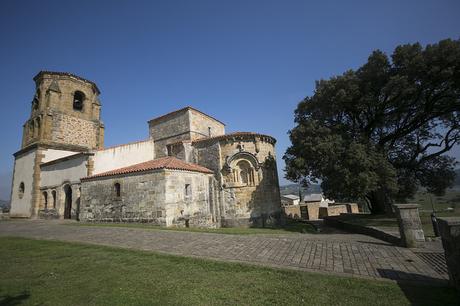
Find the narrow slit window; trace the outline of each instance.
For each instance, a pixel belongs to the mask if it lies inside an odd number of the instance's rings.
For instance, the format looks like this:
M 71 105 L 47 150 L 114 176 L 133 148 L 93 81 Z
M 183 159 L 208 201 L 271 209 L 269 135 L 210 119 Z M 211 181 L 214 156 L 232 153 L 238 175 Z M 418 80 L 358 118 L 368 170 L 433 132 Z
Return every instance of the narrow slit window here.
M 19 186 L 18 195 L 20 199 L 22 199 L 24 195 L 25 190 L 25 186 L 23 182 L 21 182 Z
M 120 197 L 121 195 L 121 187 L 120 183 L 115 183 L 114 186 L 115 195 L 116 197 Z
M 191 185 L 189 184 L 185 184 L 184 192 L 185 196 L 186 197 L 190 197 L 191 195 Z

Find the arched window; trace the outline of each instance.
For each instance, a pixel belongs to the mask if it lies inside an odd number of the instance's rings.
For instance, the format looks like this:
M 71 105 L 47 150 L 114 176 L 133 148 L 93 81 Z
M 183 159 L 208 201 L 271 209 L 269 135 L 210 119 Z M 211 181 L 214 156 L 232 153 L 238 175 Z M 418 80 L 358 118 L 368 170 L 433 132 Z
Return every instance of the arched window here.
M 19 186 L 18 195 L 20 199 L 22 199 L 25 191 L 25 187 L 24 182 L 21 182 Z
M 74 93 L 73 104 L 73 109 L 75 110 L 82 111 L 83 109 L 83 103 L 85 99 L 85 95 L 81 91 L 77 91 Z
M 43 192 L 43 203 L 45 211 L 47 208 L 48 210 L 48 194 L 45 190 L 45 192 Z
M 120 197 L 121 195 L 121 187 L 120 183 L 115 183 L 114 186 L 114 190 L 116 197 Z
M 236 165 L 236 181 L 240 183 L 244 184 L 248 186 L 253 186 L 255 183 L 253 166 L 252 168 L 251 164 L 246 160 L 240 160 Z
M 53 189 L 52 194 L 53 207 L 55 210 L 56 206 L 56 191 L 54 190 Z

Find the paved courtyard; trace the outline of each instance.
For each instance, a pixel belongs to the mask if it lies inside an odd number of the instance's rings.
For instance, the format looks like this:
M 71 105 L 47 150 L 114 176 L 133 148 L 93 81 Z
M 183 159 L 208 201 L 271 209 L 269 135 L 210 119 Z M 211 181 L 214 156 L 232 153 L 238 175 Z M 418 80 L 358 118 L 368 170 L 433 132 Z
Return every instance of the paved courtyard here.
M 233 235 L 126 228 L 74 226 L 57 221 L 18 220 L 18 221 L 0 221 L 0 236 L 10 236 L 86 243 L 159 252 L 163 253 L 228 261 L 256 264 L 266 266 L 288 268 L 306 271 L 313 271 L 380 279 L 384 278 L 397 280 L 445 282 L 448 277 L 444 268 L 443 255 L 438 252 L 441 250 L 420 252 L 398 247 L 367 236 L 355 234 L 296 234 L 274 235 Z

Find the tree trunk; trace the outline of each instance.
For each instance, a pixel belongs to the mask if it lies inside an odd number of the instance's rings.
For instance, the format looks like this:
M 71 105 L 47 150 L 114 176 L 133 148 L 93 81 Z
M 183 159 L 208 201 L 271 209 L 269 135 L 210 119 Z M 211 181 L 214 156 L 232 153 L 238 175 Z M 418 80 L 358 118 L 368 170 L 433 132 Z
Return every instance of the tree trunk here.
M 389 215 L 393 214 L 390 201 L 386 194 L 383 190 L 379 190 L 373 192 L 368 195 L 369 203 L 370 201 L 370 206 L 371 214 L 389 214 Z

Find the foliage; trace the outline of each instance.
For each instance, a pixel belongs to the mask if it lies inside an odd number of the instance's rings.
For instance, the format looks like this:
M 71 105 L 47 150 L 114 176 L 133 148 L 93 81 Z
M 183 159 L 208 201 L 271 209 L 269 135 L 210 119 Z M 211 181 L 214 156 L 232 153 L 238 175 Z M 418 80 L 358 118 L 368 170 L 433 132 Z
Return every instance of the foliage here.
M 5 305 L 206 305 L 359 305 L 456 305 L 456 294 L 454 288 L 440 287 L 431 287 L 412 285 L 400 285 L 390 282 L 308 273 L 289 270 L 273 269 L 247 265 L 156 254 L 151 252 L 127 250 L 92 245 L 11 238 L 0 238 L 0 274 L 0 304 Z
M 455 160 L 445 155 L 454 145 L 460 143 L 460 40 L 447 39 L 424 48 L 418 43 L 398 46 L 390 57 L 378 50 L 373 52 L 363 66 L 356 70 L 350 70 L 339 76 L 317 82 L 314 94 L 300 102 L 295 112 L 295 128 L 289 132 L 292 144 L 284 156 L 286 163 L 286 178 L 306 184 L 320 180 L 322 189 L 328 197 L 343 200 L 365 199 L 374 213 L 384 212 L 394 200 L 403 201 L 414 195 L 420 185 L 437 194 L 442 194 L 455 178 L 454 172 Z

